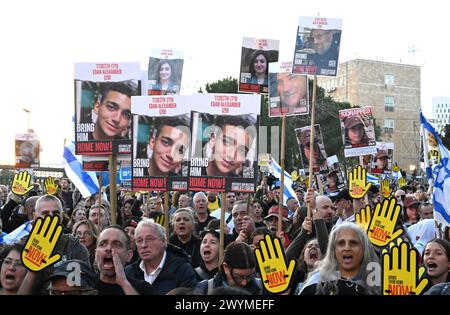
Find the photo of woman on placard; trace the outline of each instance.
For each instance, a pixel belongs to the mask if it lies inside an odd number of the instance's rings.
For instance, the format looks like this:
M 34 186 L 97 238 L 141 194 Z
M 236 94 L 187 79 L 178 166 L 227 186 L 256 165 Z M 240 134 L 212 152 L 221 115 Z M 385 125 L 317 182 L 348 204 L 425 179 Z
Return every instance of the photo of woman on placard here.
M 175 72 L 173 68 L 173 61 L 166 59 L 160 60 L 158 67 L 157 80 L 156 85 L 152 87 L 152 90 L 162 91 L 161 92 L 162 95 L 173 94 L 178 94 L 180 90 L 179 86 L 176 82 L 176 76 Z
M 268 85 L 268 65 L 269 61 L 268 52 L 261 50 L 256 50 L 252 55 L 249 66 L 249 72 L 251 75 L 250 82 L 248 83 L 255 84 L 264 85 Z

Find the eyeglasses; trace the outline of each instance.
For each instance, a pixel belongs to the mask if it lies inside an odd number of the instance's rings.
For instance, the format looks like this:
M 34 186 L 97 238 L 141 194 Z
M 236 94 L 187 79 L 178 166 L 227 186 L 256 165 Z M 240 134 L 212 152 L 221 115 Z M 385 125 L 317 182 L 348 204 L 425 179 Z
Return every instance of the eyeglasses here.
M 155 242 L 159 238 L 149 237 L 144 239 L 140 238 L 136 239 L 136 243 L 138 246 L 142 246 L 145 244 L 143 243 L 148 244 Z
M 249 275 L 235 275 L 233 271 L 234 270 L 232 267 L 230 271 L 231 275 L 231 276 L 234 282 L 238 284 L 242 283 L 244 280 L 248 283 L 249 282 L 253 279 L 254 279 L 254 275 L 253 273 Z
M 24 266 L 20 260 L 14 260 L 10 258 L 6 258 L 1 261 L 2 265 L 8 268 L 12 266 L 15 268 L 24 268 Z
M 86 231 L 82 233 L 80 232 L 76 232 L 75 235 L 79 237 L 88 237 L 93 235 L 94 234 L 90 231 Z
M 49 290 L 48 288 L 49 295 L 91 295 L 94 293 L 94 289 L 79 289 L 60 291 L 62 290 L 55 290 L 50 288 Z

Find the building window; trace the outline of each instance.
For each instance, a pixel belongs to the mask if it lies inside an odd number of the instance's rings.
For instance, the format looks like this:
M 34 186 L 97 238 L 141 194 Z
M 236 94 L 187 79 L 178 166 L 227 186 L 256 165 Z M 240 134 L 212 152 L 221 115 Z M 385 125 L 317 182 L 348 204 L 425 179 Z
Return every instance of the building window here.
M 390 74 L 386 74 L 384 80 L 385 78 L 385 84 L 386 86 L 390 86 L 394 85 L 394 75 Z
M 394 107 L 395 103 L 394 98 L 393 96 L 385 96 L 384 100 L 385 110 L 387 112 L 392 112 L 394 111 Z
M 384 122 L 384 131 L 388 133 L 392 133 L 394 130 L 394 119 L 385 119 Z

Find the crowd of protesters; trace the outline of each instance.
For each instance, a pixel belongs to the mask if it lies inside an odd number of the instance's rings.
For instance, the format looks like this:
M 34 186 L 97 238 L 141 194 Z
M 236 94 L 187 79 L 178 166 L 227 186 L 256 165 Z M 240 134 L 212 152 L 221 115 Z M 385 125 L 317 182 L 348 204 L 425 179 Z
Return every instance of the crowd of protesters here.
M 269 177 L 264 175 L 256 192 L 251 194 L 229 192 L 224 195 L 212 192 L 169 192 L 169 232 L 161 221 L 164 211 L 163 193 L 120 191 L 117 195 L 117 223 L 112 225 L 109 191 L 100 197 L 96 195 L 83 199 L 77 189 L 72 190 L 70 181 L 66 178 L 60 179 L 60 189 L 56 195 L 46 195 L 37 186 L 24 196 L 15 195 L 5 184 L 0 187 L 1 216 L 2 227 L 0 251 L 1 270 L 0 283 L 0 294 L 105 294 L 109 295 L 122 294 L 213 294 L 222 288 L 224 293 L 260 295 L 270 294 L 264 289 L 254 252 L 266 235 L 280 238 L 287 260 L 298 260 L 290 287 L 285 294 L 296 295 L 381 295 L 382 287 L 367 282 L 368 263 L 380 262 L 382 249 L 371 244 L 365 231 L 356 223 L 355 216 L 366 204 L 373 206 L 383 199 L 379 188 L 373 184 L 366 198 L 354 201 L 347 187 L 332 195 L 323 195 L 299 182 L 294 185 L 295 195 L 282 204 L 281 231 L 278 231 L 279 207 L 283 199 L 277 181 L 269 183 Z M 450 229 L 437 224 L 433 218 L 432 196 L 426 186 L 411 178 L 405 186 L 394 189 L 392 195 L 403 208 L 398 223 L 406 232 L 400 237 L 411 244 L 421 254 L 417 261 L 427 269 L 424 275 L 429 281 L 424 294 L 450 294 Z M 19 259 L 34 220 L 49 214 L 59 216 L 65 228 L 54 250 L 62 254 L 62 260 L 41 272 L 29 272 Z M 224 261 L 219 261 L 220 243 L 220 214 L 225 211 Z M 81 281 L 70 283 L 71 271 L 80 270 Z M 312 215 L 308 216 L 307 205 L 311 208 Z

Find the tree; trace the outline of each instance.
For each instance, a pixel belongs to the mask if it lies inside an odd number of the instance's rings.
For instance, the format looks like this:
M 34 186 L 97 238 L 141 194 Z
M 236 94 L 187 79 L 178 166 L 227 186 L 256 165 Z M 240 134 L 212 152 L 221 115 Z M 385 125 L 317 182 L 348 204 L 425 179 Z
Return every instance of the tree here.
M 206 84 L 205 89 L 207 93 L 237 93 L 238 91 L 238 80 L 234 78 L 230 77 L 222 79 L 216 82 Z

